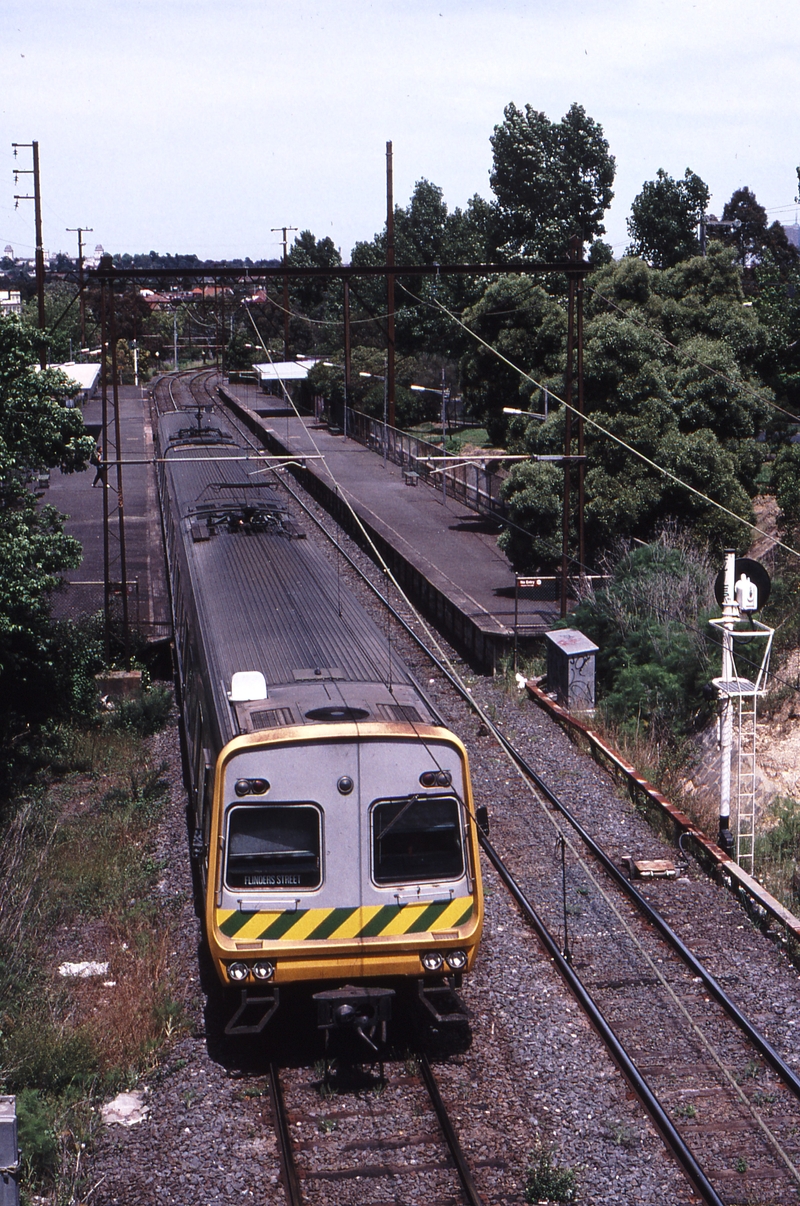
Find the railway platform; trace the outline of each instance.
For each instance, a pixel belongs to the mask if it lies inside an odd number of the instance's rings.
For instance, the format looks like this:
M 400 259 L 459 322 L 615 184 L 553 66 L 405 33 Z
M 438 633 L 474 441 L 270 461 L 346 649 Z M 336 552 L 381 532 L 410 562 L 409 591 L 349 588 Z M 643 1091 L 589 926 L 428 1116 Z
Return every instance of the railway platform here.
M 291 415 L 281 399 L 264 394 L 256 384 L 223 384 L 222 395 L 272 453 L 295 457 L 306 466 L 297 472 L 303 484 L 357 540 L 357 528 L 349 508 L 353 508 L 407 594 L 475 664 L 492 671 L 499 657 L 513 648 L 516 620 L 520 637 L 549 631 L 560 614 L 556 599 L 517 598 L 514 570 L 496 543 L 502 525 L 494 516 L 482 514 L 430 485 L 403 466 L 384 458 L 380 449 L 367 447 L 310 416 Z
M 123 492 L 129 615 L 132 626 L 147 642 L 167 638 L 171 630 L 154 467 L 152 428 L 147 390 L 131 387 L 119 387 L 121 458 L 130 462 L 123 467 Z M 78 618 L 104 610 L 103 482 L 96 482 L 95 466 L 90 466 L 85 472 L 65 474 L 53 469 L 42 498 L 67 516 L 64 530 L 79 540 L 84 550 L 80 567 L 64 574 L 64 588 L 53 595 L 53 614 L 60 618 Z M 99 440 L 101 429 L 101 399 L 99 395 L 81 406 L 87 429 Z M 116 556 L 118 545 L 114 515 L 111 547 Z M 112 564 L 110 577 L 119 578 L 119 565 Z M 114 487 L 117 480 L 112 469 L 108 479 Z

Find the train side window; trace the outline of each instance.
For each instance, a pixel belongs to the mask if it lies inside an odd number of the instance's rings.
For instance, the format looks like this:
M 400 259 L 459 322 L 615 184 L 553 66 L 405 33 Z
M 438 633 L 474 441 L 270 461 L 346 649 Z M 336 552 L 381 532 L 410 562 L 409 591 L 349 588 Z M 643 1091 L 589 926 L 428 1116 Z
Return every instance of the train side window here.
M 321 884 L 321 814 L 316 806 L 309 804 L 274 804 L 259 806 L 250 804 L 233 807 L 229 810 L 226 849 L 225 883 L 228 888 L 283 888 L 287 887 L 316 888 Z
M 372 809 L 372 842 L 373 876 L 376 884 L 395 884 L 431 880 L 458 879 L 464 874 L 464 863 L 459 804 L 454 797 L 419 796 L 377 802 Z

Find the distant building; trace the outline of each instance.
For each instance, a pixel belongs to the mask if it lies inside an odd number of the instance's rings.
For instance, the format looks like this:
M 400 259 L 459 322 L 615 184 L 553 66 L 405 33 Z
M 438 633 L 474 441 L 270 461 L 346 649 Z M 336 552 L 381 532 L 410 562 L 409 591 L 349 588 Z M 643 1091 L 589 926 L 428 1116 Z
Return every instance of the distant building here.
M 15 314 L 22 315 L 22 304 L 20 291 L 12 290 L 0 290 L 0 314 L 4 315 L 9 314 Z
M 96 268 L 99 266 L 100 260 L 105 253 L 102 245 L 98 244 L 95 248 L 93 254 L 84 256 L 84 266 L 87 268 Z
M 100 375 L 100 364 L 66 362 L 61 364 L 50 364 L 48 368 L 61 370 L 72 382 L 79 386 L 79 395 L 78 400 L 84 402 L 93 397 L 96 392 Z
M 304 358 L 300 361 L 258 363 L 253 365 L 256 376 L 264 392 L 273 395 L 281 396 L 284 391 L 285 384 L 305 380 L 309 371 L 320 360 L 313 358 Z
M 784 225 L 783 228 L 789 242 L 797 248 L 800 249 L 800 223 L 799 225 L 796 219 L 792 225 Z

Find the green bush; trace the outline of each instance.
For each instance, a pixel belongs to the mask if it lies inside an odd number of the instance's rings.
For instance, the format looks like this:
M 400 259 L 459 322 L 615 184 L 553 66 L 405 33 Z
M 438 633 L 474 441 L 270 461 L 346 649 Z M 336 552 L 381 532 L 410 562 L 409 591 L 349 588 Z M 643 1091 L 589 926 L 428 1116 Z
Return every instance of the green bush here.
M 114 728 L 131 731 L 143 736 L 151 735 L 164 727 L 167 722 L 172 704 L 172 693 L 167 686 L 155 685 L 143 691 L 139 698 L 123 701 L 117 705 L 111 715 L 110 723 Z
M 553 1165 L 551 1149 L 539 1143 L 529 1156 L 531 1162 L 526 1172 L 526 1181 L 524 1193 L 525 1200 L 530 1203 L 537 1203 L 542 1201 L 557 1202 L 571 1202 L 575 1200 L 576 1188 L 576 1177 L 573 1169 L 559 1169 Z
M 56 1134 L 53 1105 L 36 1089 L 24 1088 L 16 1094 L 16 1108 L 18 1124 L 18 1138 L 22 1168 L 27 1177 L 48 1178 L 55 1174 L 59 1161 L 59 1152 Z
M 656 541 L 619 554 L 610 567 L 610 580 L 580 603 L 569 621 L 599 645 L 596 665 L 598 696 L 607 716 L 625 733 L 671 739 L 683 737 L 704 708 L 702 686 L 712 677 L 717 648 L 710 640 L 706 618 L 714 609 L 712 590 L 714 571 L 707 558 L 673 530 Z

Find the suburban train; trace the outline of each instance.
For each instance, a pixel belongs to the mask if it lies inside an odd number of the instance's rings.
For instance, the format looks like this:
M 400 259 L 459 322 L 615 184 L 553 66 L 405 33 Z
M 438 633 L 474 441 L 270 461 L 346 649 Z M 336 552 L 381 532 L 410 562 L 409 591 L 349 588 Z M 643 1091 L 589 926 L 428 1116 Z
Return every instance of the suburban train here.
M 457 990 L 476 957 L 484 918 L 476 818 L 465 747 L 446 726 L 389 641 L 342 583 L 337 568 L 292 520 L 278 474 L 261 463 L 221 412 L 200 409 L 162 415 L 157 428 L 159 491 L 166 543 L 184 743 L 192 847 L 203 903 L 205 937 L 217 977 L 230 998 L 226 1034 L 258 1034 L 297 985 L 314 1000 L 319 1030 L 348 1029 L 372 1048 L 384 1040 L 399 986 L 406 986 L 436 1023 L 459 1019 L 464 1013 Z

